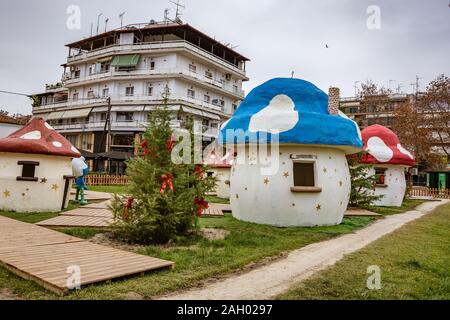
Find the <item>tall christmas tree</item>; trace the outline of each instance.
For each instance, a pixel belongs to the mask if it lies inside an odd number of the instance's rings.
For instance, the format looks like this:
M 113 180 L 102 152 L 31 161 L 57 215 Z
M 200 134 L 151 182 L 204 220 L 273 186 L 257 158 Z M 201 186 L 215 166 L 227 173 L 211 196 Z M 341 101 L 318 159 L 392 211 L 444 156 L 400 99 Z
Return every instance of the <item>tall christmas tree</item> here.
M 163 97 L 163 105 L 152 112 L 149 119 L 149 126 L 142 138 L 142 143 L 138 146 L 139 154 L 127 162 L 127 174 L 130 178 L 129 195 L 125 196 L 115 196 L 111 205 L 117 222 L 114 226 L 115 234 L 125 240 L 140 243 L 165 243 L 177 237 L 185 235 L 198 227 L 198 218 L 208 206 L 205 197 L 206 193 L 213 190 L 216 182 L 214 178 L 206 176 L 205 172 L 207 168 L 201 164 L 174 164 L 171 155 L 175 144 L 174 133 L 170 125 L 171 113 L 167 108 L 169 95 L 167 87 Z M 194 138 L 192 120 L 187 124 L 193 146 Z M 194 162 L 194 149 L 191 148 L 191 158 Z

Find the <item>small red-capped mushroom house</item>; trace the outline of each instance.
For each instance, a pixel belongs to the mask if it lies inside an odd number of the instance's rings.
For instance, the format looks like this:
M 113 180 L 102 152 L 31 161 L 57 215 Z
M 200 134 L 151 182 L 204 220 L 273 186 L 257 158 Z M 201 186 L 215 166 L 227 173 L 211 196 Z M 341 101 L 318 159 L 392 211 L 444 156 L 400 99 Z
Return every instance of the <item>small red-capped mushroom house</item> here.
M 214 150 L 206 157 L 204 163 L 207 164 L 210 168 L 206 174 L 211 175 L 217 178 L 216 189 L 215 187 L 216 194 L 219 198 L 228 199 L 230 198 L 230 175 L 232 166 L 234 159 L 234 155 L 229 152 L 222 156 L 218 155 Z
M 57 212 L 66 207 L 68 203 L 70 192 L 70 180 L 72 176 L 72 169 L 71 160 L 81 156 L 78 150 L 68 141 L 41 118 L 34 118 L 24 127 L 0 140 L 0 210 L 20 212 Z
M 372 173 L 379 176 L 378 182 L 375 187 L 375 194 L 384 196 L 374 204 L 378 206 L 401 206 L 406 192 L 406 185 L 405 170 L 415 165 L 414 156 L 402 146 L 396 134 L 386 127 L 379 125 L 371 125 L 361 132 L 364 145 L 364 149 L 367 153 L 363 155 L 361 162 L 367 164 L 373 164 Z

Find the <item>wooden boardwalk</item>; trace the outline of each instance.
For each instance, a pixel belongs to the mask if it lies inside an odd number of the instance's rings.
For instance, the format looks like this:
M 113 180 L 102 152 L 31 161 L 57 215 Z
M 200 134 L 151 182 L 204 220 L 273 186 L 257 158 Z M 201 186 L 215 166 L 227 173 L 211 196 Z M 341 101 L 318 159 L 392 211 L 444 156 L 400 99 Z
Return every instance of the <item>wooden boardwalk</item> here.
M 113 213 L 108 208 L 109 201 L 91 204 L 69 211 L 61 213 L 59 216 L 36 223 L 40 226 L 51 227 L 82 227 L 103 228 L 108 227 L 114 222 Z M 204 210 L 203 217 L 223 217 L 225 212 L 231 212 L 231 207 L 227 204 L 210 204 L 210 208 Z
M 65 234 L 0 216 L 0 264 L 14 273 L 26 279 L 32 280 L 44 287 L 58 294 L 64 294 L 69 291 L 68 280 L 73 275 L 69 273 L 72 267 L 80 271 L 79 278 L 81 286 L 124 277 L 162 268 L 170 268 L 174 266 L 173 262 L 136 254 L 91 243 Z

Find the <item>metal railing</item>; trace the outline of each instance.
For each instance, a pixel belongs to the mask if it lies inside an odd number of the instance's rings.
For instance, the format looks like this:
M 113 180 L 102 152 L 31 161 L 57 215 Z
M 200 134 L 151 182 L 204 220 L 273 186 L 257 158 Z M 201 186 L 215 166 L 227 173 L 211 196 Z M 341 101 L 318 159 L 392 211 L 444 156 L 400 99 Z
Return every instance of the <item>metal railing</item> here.
M 82 51 L 76 54 L 68 56 L 68 63 L 74 62 L 90 58 L 98 57 L 104 55 L 110 55 L 118 53 L 122 53 L 127 51 L 132 52 L 150 50 L 175 49 L 183 48 L 204 56 L 206 55 L 208 60 L 212 60 L 225 68 L 232 70 L 242 76 L 245 76 L 245 71 L 228 61 L 223 59 L 218 56 L 191 43 L 183 40 L 176 40 L 172 41 L 167 41 L 149 42 L 134 44 L 128 44 L 124 45 L 116 44 L 90 51 Z

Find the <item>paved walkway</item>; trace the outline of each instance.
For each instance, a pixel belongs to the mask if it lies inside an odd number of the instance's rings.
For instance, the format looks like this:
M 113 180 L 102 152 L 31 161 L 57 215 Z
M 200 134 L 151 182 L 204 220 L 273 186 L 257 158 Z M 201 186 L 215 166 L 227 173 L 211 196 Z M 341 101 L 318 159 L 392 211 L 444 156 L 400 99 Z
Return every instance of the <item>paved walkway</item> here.
M 173 262 L 136 254 L 91 243 L 74 237 L 41 227 L 0 216 L 0 265 L 21 277 L 34 281 L 47 289 L 59 294 L 64 294 L 68 292 L 68 281 L 72 276 L 70 272 L 79 272 L 79 280 L 81 286 L 137 274 L 161 268 L 174 267 Z
M 288 290 L 294 283 L 304 280 L 316 272 L 331 266 L 348 254 L 357 251 L 383 236 L 392 232 L 406 224 L 423 216 L 442 204 L 448 203 L 449 199 L 441 202 L 428 202 L 419 206 L 414 210 L 401 214 L 389 216 L 384 219 L 379 220 L 367 227 L 352 234 L 345 235 L 335 239 L 313 244 L 291 252 L 286 258 L 256 269 L 244 274 L 232 276 L 224 280 L 204 286 L 204 287 L 162 297 L 162 299 L 187 300 L 207 299 L 216 300 L 239 300 L 270 299 Z

